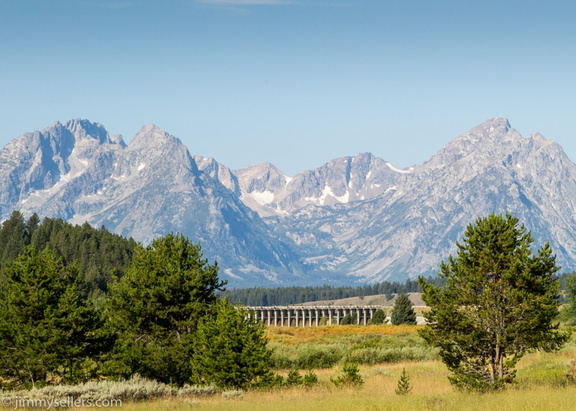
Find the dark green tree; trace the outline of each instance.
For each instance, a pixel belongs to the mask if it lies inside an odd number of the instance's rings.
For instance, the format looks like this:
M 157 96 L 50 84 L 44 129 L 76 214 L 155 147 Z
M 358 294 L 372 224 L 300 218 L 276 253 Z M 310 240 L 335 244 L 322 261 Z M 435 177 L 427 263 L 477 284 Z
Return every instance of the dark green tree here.
M 383 324 L 387 321 L 385 312 L 381 309 L 377 309 L 374 313 L 371 320 L 370 319 L 370 324 L 374 325 L 378 325 Z
M 10 218 L 2 223 L 2 226 L 0 230 L 0 261 L 3 263 L 7 263 L 14 260 L 29 242 L 27 241 L 29 237 L 26 229 L 26 225 L 24 217 L 20 211 L 13 211 Z
M 266 348 L 267 341 L 265 337 L 263 324 L 251 317 L 246 309 L 234 306 L 226 298 L 217 303 L 214 315 L 206 317 L 200 321 L 194 343 L 193 355 L 191 363 L 195 383 L 206 384 L 214 384 L 220 387 L 241 389 L 256 386 L 271 378 L 271 352 Z
M 445 287 L 435 287 L 421 278 L 420 282 L 424 292 L 423 297 L 430 309 L 425 315 L 429 325 L 419 333 L 430 344 L 440 348 L 440 356 L 452 373 L 450 380 L 455 386 L 461 389 L 485 391 L 497 389 L 514 380 L 516 363 L 530 350 L 538 349 L 548 351 L 558 349 L 567 340 L 567 335 L 558 331 L 558 324 L 553 323 L 558 313 L 557 303 L 559 284 L 552 276 L 558 269 L 550 247 L 547 243 L 534 255 L 530 249 L 534 239 L 518 219 L 508 214 L 504 216 L 492 214 L 468 226 L 461 243 L 457 243 L 457 254 L 441 264 L 439 275 L 448 281 Z
M 352 311 L 343 316 L 341 321 L 340 324 L 341 325 L 352 325 L 357 324 L 358 321 L 356 320 L 358 319 L 357 314 L 355 311 Z
M 89 362 L 94 362 L 102 352 L 107 349 L 107 339 L 101 333 L 103 322 L 90 302 L 79 295 L 80 282 L 77 269 L 71 266 L 65 267 L 49 248 L 39 252 L 30 246 L 12 263 L 3 270 L 0 277 L 0 377 L 13 385 L 33 386 L 51 381 L 77 382 L 90 377 L 83 368 Z
M 416 314 L 413 308 L 413 305 L 409 298 L 407 294 L 399 294 L 396 299 L 395 304 L 393 310 L 391 314 L 391 324 L 396 325 L 404 324 L 413 325 L 417 324 L 416 318 Z
M 125 377 L 137 373 L 145 377 L 158 380 L 167 383 L 184 384 L 190 381 L 191 371 L 192 344 L 198 321 L 208 314 L 217 300 L 216 292 L 226 284 L 218 279 L 218 268 L 216 264 L 211 265 L 203 258 L 200 246 L 192 243 L 181 235 L 171 234 L 154 240 L 150 246 L 137 250 L 132 263 L 124 276 L 111 286 L 111 295 L 106 304 L 110 326 L 119 333 L 113 357 L 108 363 L 108 371 L 112 374 Z

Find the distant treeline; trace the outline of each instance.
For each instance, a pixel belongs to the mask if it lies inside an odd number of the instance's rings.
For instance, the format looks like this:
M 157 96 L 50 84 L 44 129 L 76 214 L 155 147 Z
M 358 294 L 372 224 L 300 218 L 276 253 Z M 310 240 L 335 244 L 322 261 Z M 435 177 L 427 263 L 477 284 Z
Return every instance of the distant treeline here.
M 404 283 L 396 282 L 384 282 L 361 286 L 353 287 L 333 287 L 328 285 L 313 287 L 297 287 L 267 288 L 261 287 L 241 289 L 236 289 L 226 290 L 221 294 L 225 297 L 229 297 L 232 302 L 237 303 L 241 303 L 247 306 L 262 306 L 285 305 L 295 304 L 316 301 L 342 299 L 352 297 L 361 297 L 373 295 L 418 292 L 422 292 L 417 280 L 408 280 Z M 444 280 L 438 277 L 431 277 L 427 280 L 437 286 L 444 285 Z
M 396 282 L 383 282 L 370 285 L 351 287 L 333 287 L 328 285 L 313 287 L 309 286 L 305 287 L 294 286 L 290 287 L 268 288 L 262 287 L 226 290 L 222 292 L 222 297 L 229 297 L 232 303 L 240 303 L 247 306 L 264 306 L 287 305 L 317 301 L 342 299 L 352 297 L 360 297 L 384 294 L 395 294 L 417 292 L 422 292 L 417 280 L 408 280 L 404 283 Z M 438 287 L 445 285 L 445 280 L 439 277 L 430 277 L 426 280 Z M 570 273 L 565 273 L 557 276 L 562 290 L 566 290 L 566 280 Z M 564 293 L 562 292 L 559 301 L 564 302 Z
M 61 219 L 45 218 L 41 221 L 35 213 L 27 221 L 19 211 L 14 211 L 9 219 L 3 222 L 0 228 L 0 269 L 16 259 L 26 247 L 31 246 L 39 250 L 50 248 L 57 256 L 62 258 L 64 265 L 76 265 L 81 274 L 83 292 L 93 297 L 105 293 L 114 276 L 121 276 L 123 272 L 131 262 L 137 242 L 112 233 L 103 227 L 97 230 L 86 223 L 80 226 L 67 223 Z

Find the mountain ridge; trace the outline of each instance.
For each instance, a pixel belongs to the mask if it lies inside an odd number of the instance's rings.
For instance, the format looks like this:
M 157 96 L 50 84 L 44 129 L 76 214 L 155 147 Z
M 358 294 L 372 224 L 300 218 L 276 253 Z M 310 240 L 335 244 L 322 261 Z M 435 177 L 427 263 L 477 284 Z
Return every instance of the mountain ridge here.
M 401 169 L 369 153 L 336 158 L 313 170 L 307 170 L 290 177 L 268 162 L 233 170 L 211 158 L 192 155 L 180 140 L 154 125 L 145 125 L 127 146 L 119 135 L 111 137 L 102 125 L 84 120 L 71 120 L 64 124 L 57 122 L 43 130 L 25 134 L 11 141 L 0 152 L 0 215 L 4 220 L 15 209 L 81 224 L 86 221 L 147 243 L 157 236 L 176 230 L 201 243 L 207 257 L 220 263 L 222 276 L 235 286 L 311 284 L 352 284 L 404 279 L 434 273 L 442 259 L 452 252 L 465 227 L 477 217 L 494 212 L 512 212 L 524 222 L 538 241 L 549 240 L 566 270 L 576 269 L 576 168 L 558 144 L 535 132 L 523 138 L 506 119 L 493 118 L 454 138 L 423 164 Z

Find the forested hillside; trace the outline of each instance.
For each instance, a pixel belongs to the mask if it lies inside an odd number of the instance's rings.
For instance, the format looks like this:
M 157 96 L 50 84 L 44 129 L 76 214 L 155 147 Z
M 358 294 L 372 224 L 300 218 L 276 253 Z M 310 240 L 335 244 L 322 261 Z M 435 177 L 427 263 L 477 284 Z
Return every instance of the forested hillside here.
M 27 221 L 19 211 L 14 211 L 9 219 L 3 222 L 0 228 L 0 267 L 4 268 L 6 264 L 15 260 L 28 245 L 40 250 L 50 248 L 58 257 L 62 257 L 64 265 L 76 264 L 81 274 L 84 292 L 93 297 L 105 292 L 114 275 L 120 275 L 130 263 L 137 243 L 132 238 L 128 239 L 110 232 L 104 227 L 96 229 L 86 223 L 81 226 L 69 224 L 61 219 L 45 218 L 42 222 L 35 213 Z

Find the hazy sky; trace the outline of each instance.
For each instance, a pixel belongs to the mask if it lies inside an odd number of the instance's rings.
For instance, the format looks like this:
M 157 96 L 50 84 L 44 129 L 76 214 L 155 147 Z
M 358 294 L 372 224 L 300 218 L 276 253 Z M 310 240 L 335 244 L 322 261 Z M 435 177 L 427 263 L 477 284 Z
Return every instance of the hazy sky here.
M 400 167 L 422 163 L 453 138 L 491 117 L 505 117 L 524 135 L 537 131 L 561 144 L 572 160 L 576 160 L 576 1 L 487 0 L 17 0 L 0 0 L 0 146 L 24 132 L 42 129 L 55 122 L 81 117 L 103 124 L 111 134 L 122 134 L 128 143 L 144 124 L 155 124 L 181 139 L 192 153 L 211 157 L 234 169 L 269 160 L 289 175 L 319 166 L 334 158 L 368 151 Z

